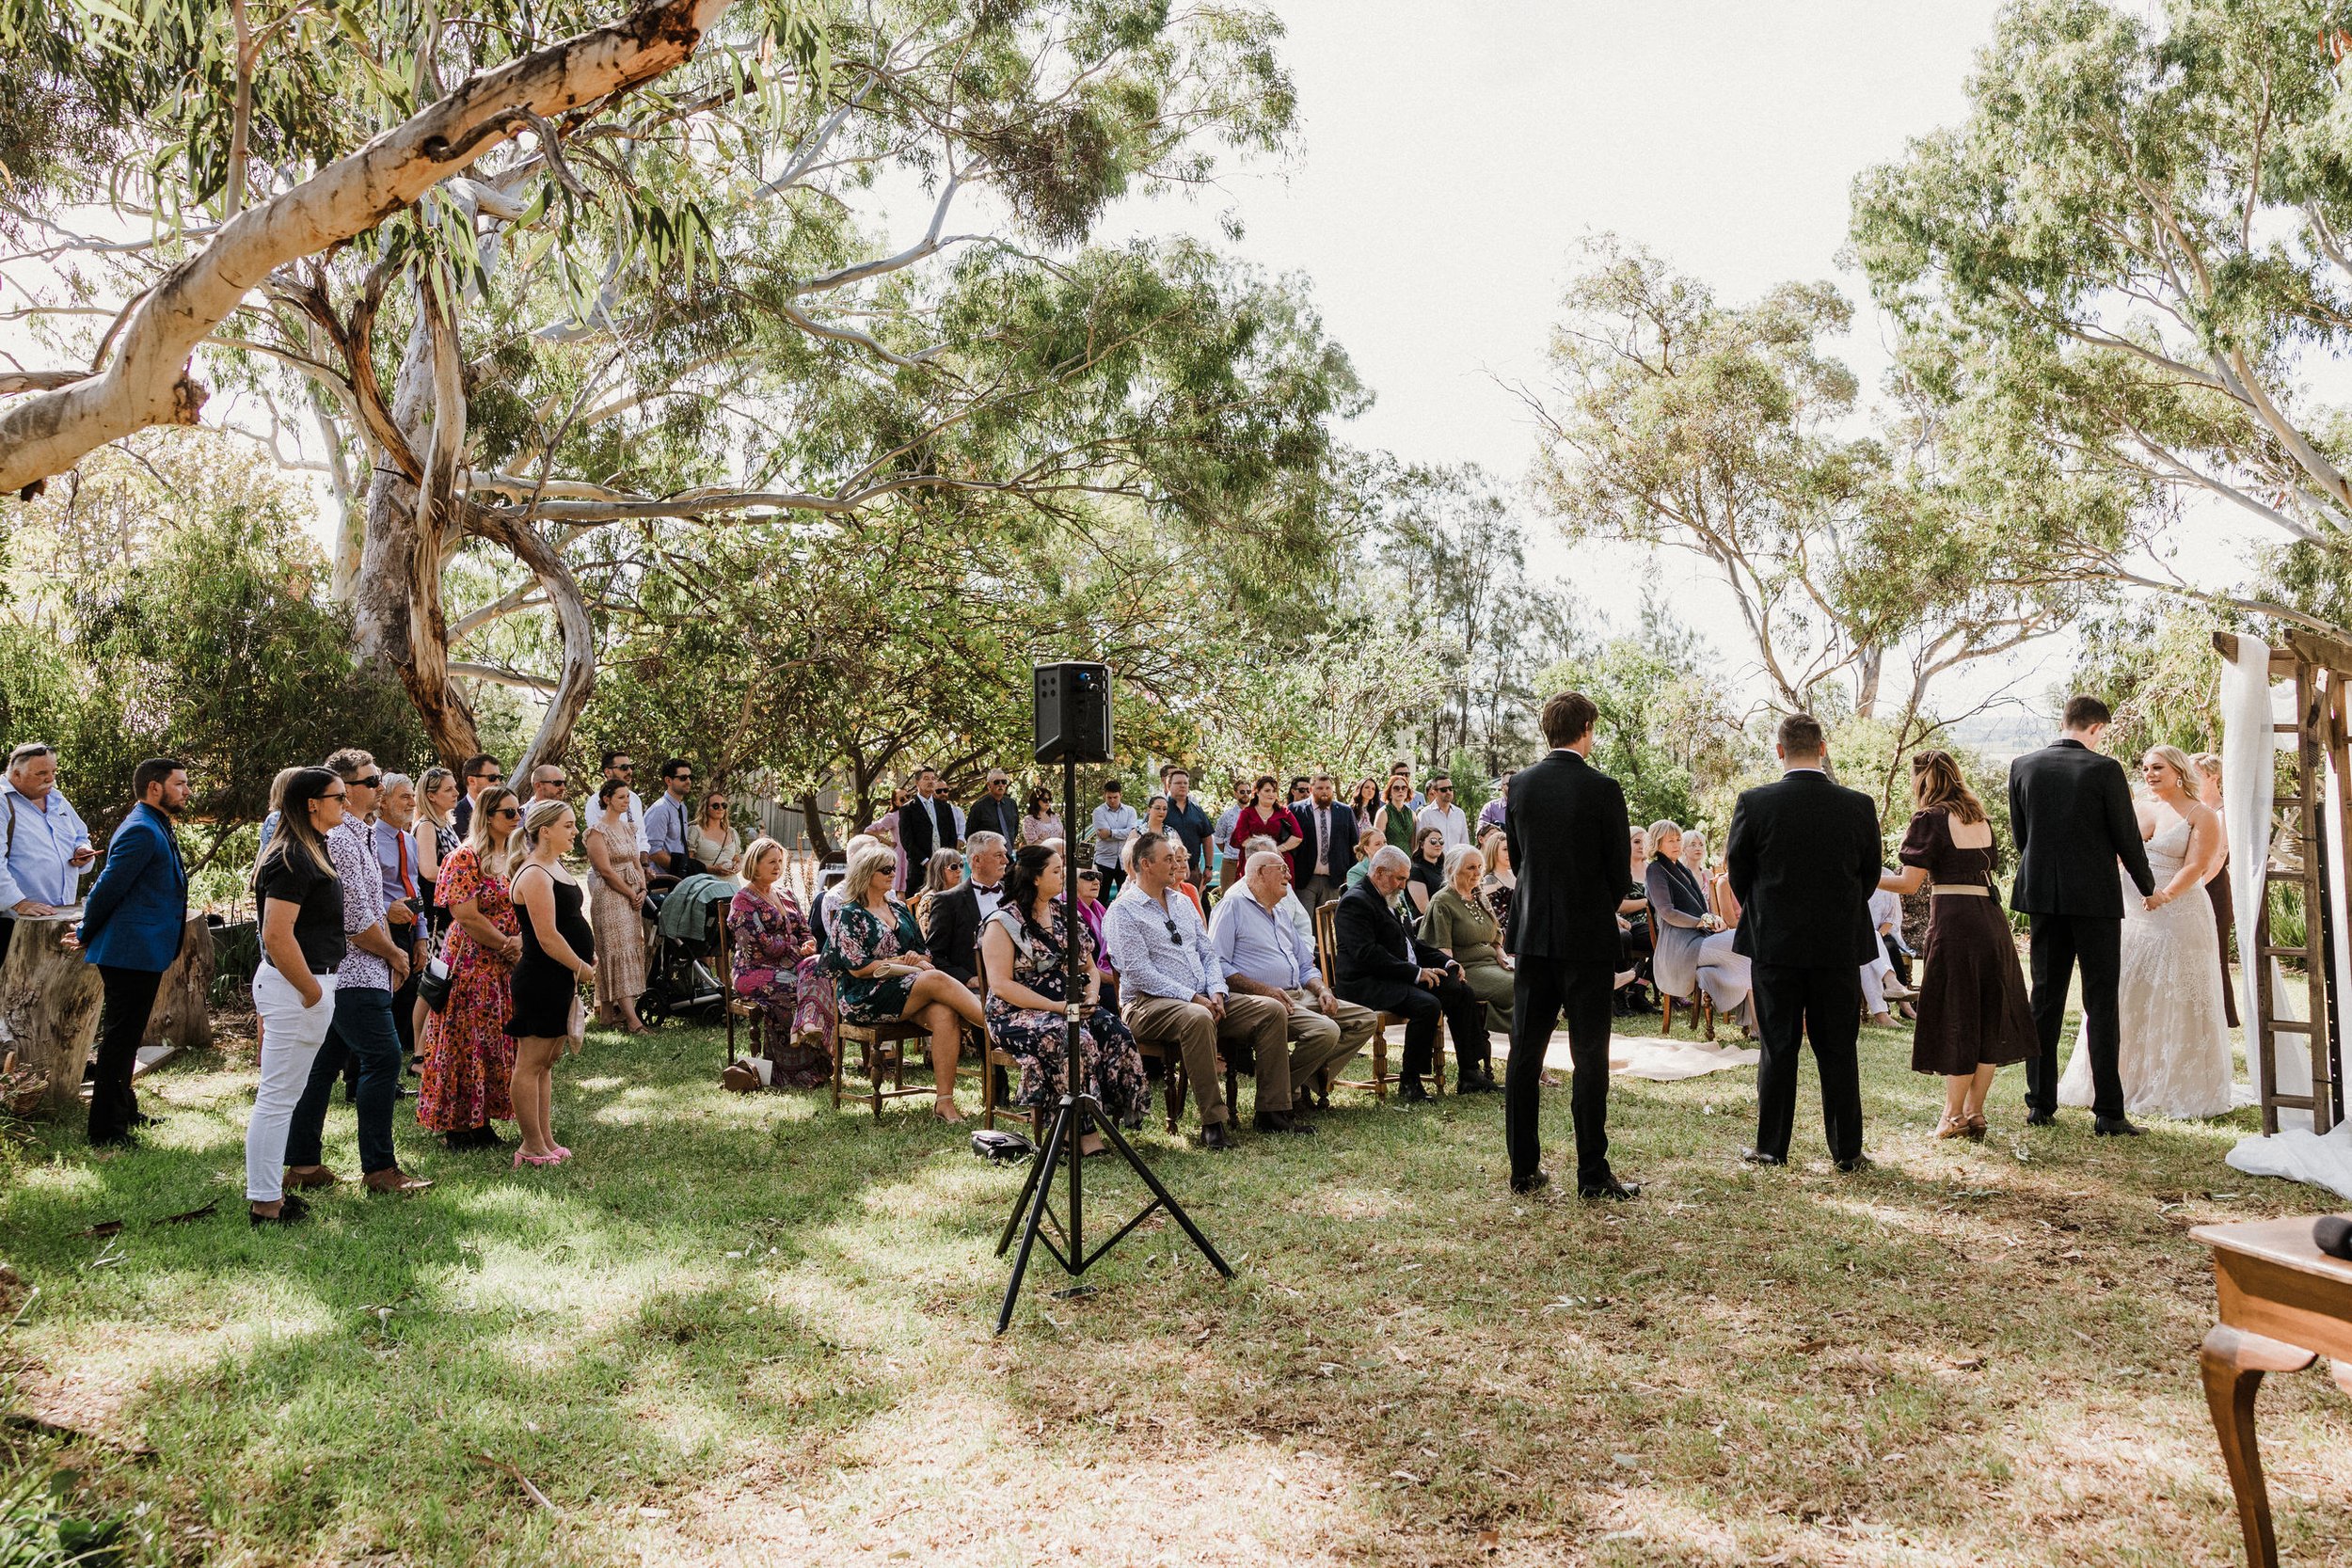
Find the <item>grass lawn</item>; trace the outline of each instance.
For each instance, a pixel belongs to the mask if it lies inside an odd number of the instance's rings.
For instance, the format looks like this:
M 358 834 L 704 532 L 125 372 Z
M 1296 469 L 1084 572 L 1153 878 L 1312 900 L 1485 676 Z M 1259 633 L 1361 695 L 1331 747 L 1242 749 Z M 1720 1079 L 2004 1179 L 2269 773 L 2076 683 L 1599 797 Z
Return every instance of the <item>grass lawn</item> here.
M 2232 1173 L 2220 1157 L 2253 1114 L 2098 1141 L 2084 1112 L 2027 1134 L 2018 1069 L 2003 1075 L 1986 1145 L 1933 1142 L 1941 1085 L 1907 1071 L 1907 1036 L 1864 1035 L 1871 1175 L 1840 1178 L 1826 1163 L 1809 1070 L 1790 1169 L 1745 1170 L 1755 1074 L 1612 1086 L 1615 1162 L 1647 1189 L 1631 1207 L 1530 1202 L 1505 1191 L 1498 1096 L 1408 1112 L 1353 1101 L 1311 1139 L 1250 1138 L 1232 1156 L 1143 1145 L 1239 1273 L 1224 1284 L 1157 1218 L 1098 1267 L 1091 1298 L 1026 1294 L 1007 1337 L 990 1334 L 1006 1271 L 992 1247 L 1022 1172 L 986 1166 L 908 1101 L 876 1122 L 812 1094 L 729 1096 L 716 1085 L 717 1036 L 672 1029 L 647 1041 L 601 1037 L 559 1069 L 558 1131 L 579 1158 L 548 1172 L 443 1151 L 402 1117 L 403 1159 L 439 1185 L 405 1202 L 338 1188 L 294 1231 L 250 1231 L 239 1194 L 249 1062 L 235 1053 L 185 1059 L 145 1084 L 166 1121 L 143 1151 L 100 1158 L 55 1127 L 1 1158 L 0 1255 L 39 1295 L 0 1338 L 0 1406 L 103 1435 L 75 1442 L 8 1428 L 0 1484 L 78 1471 L 80 1515 L 135 1507 L 136 1560 L 230 1563 L 1011 1563 L 2224 1564 L 2239 1560 L 2235 1521 L 2194 1365 L 2215 1292 L 2192 1224 L 2323 1210 L 2324 1194 Z M 2287 1561 L 2352 1561 L 2352 1405 L 2317 1374 L 2270 1379 L 2261 1419 Z M 1095 1222 L 1140 1189 L 1096 1161 Z M 356 1173 L 349 1111 L 329 1117 L 329 1160 Z M 1545 1099 L 1547 1139 L 1565 1138 L 1565 1091 Z

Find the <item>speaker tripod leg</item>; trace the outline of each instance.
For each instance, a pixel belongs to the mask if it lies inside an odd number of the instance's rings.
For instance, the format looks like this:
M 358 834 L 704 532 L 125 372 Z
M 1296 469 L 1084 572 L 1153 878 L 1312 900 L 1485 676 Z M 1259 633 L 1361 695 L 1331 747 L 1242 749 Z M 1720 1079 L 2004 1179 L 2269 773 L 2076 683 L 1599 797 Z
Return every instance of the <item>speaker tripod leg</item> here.
M 1067 1141 L 1073 1110 L 1070 1098 L 1063 1098 L 1043 1148 L 1039 1154 L 1033 1173 L 1034 1192 L 994 1332 L 1001 1335 L 1009 1325 L 1039 1231 L 1052 1188 L 1052 1179 L 1056 1164 L 1067 1151 Z
M 1089 1097 L 1095 1125 L 1130 1166 L 1147 1185 L 1158 1201 L 1177 1222 L 1190 1240 L 1223 1277 L 1231 1278 L 1233 1271 L 1201 1231 L 1196 1227 L 1181 1205 L 1130 1145 L 1113 1119 L 1104 1114 L 1100 1106 L 1093 1104 Z
M 1010 1246 L 1021 1227 L 1024 1216 L 1046 1169 L 1044 1149 L 1053 1140 L 1050 1132 L 1048 1138 L 1033 1155 L 1023 1187 L 1009 1212 L 994 1255 L 1001 1258 Z M 1054 1131 L 1058 1132 L 1070 1108 L 1066 1097 L 1053 1122 Z

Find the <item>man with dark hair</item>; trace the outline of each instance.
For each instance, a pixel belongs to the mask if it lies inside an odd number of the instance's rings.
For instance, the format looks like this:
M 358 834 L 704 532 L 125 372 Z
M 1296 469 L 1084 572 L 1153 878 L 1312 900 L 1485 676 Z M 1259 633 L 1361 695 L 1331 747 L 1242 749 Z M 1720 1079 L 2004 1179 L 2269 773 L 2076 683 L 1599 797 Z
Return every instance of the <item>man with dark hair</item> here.
M 1725 845 L 1730 886 L 1742 910 L 1734 951 L 1752 959 L 1754 1010 L 1760 1040 L 1756 1143 L 1741 1154 L 1751 1164 L 1784 1165 L 1791 1134 L 1802 1042 L 1810 1037 L 1820 1084 L 1826 1141 L 1838 1170 L 1856 1173 L 1872 1164 L 1862 1149 L 1862 1109 L 1856 1045 L 1861 1013 L 1861 968 L 1878 950 L 1869 911 L 1883 852 L 1876 806 L 1869 797 L 1829 780 L 1822 726 L 1808 714 L 1792 714 L 1779 725 L 1776 747 L 1785 769 L 1782 781 L 1744 792 L 1737 801 Z
M 1515 960 L 1512 1043 L 1505 1076 L 1505 1132 L 1513 1191 L 1530 1194 L 1549 1183 L 1541 1164 L 1538 1111 L 1546 1049 L 1555 1024 L 1565 1013 L 1572 1064 L 1572 1110 L 1580 1196 L 1629 1200 L 1640 1188 L 1617 1180 L 1607 1159 L 1608 1046 L 1621 943 L 1615 911 L 1625 894 L 1629 825 L 1623 791 L 1616 781 L 1589 765 L 1597 707 L 1579 692 L 1550 698 L 1540 713 L 1540 726 L 1553 750 L 1516 777 L 1502 824 L 1516 879 L 1507 940 Z
M 467 758 L 461 766 L 464 794 L 453 812 L 452 826 L 462 841 L 469 836 L 475 801 L 485 788 L 503 782 L 503 768 L 496 758 L 485 753 L 476 753 Z
M 1188 879 L 1195 887 L 1205 889 L 1213 857 L 1213 824 L 1190 793 L 1190 772 L 1182 767 L 1170 766 L 1163 770 L 1162 781 L 1167 799 L 1166 830 L 1182 842 L 1188 858 Z
M 664 886 L 706 868 L 691 856 L 690 833 L 695 815 L 688 800 L 695 781 L 692 765 L 675 756 L 666 758 L 660 767 L 665 793 L 646 811 L 643 823 L 644 858 L 652 871 L 665 878 Z
M 1291 779 L 1285 804 L 1294 806 L 1309 798 L 1311 781 L 1307 775 L 1298 775 Z
M 153 1119 L 140 1114 L 132 1083 L 138 1049 L 163 976 L 182 951 L 187 911 L 187 877 L 172 826 L 191 797 L 183 765 L 173 758 L 142 760 L 132 774 L 137 800 L 110 841 L 105 863 L 88 894 L 77 937 L 101 976 L 103 996 L 87 1125 L 89 1141 L 96 1147 L 129 1145 L 134 1128 Z
M 962 845 L 950 803 L 939 796 L 937 769 L 926 766 L 918 769 L 914 778 L 914 794 L 897 813 L 898 843 L 911 883 L 919 879 L 934 852 L 942 848 L 961 848 Z
M 2081 963 L 2084 1042 L 2092 1070 L 2095 1133 L 2132 1136 L 2140 1131 L 2127 1119 L 2118 1060 L 2120 948 L 2124 900 L 2116 868 L 2119 862 L 2144 897 L 2155 890 L 2124 769 L 2097 752 L 2112 719 L 2106 703 L 2077 694 L 2065 706 L 2061 736 L 2055 743 L 2014 759 L 2009 774 L 2009 805 L 2019 857 L 2010 907 L 2029 915 L 2033 1008 L 2041 1050 L 2026 1062 L 2028 1124 L 2048 1125 L 2056 1120 L 2059 1070 L 2058 1046 L 2073 969 Z
M 1421 809 L 1416 817 L 1416 836 L 1434 827 L 1442 834 L 1445 847 L 1450 849 L 1471 843 L 1469 825 L 1464 814 L 1455 801 L 1455 791 L 1449 773 L 1439 772 L 1432 775 L 1427 787 L 1428 803 Z
M 600 769 L 603 780 L 633 781 L 634 768 L 632 754 L 625 750 L 606 750 L 600 753 Z M 632 787 L 616 798 L 623 803 L 619 818 L 642 829 L 645 809 L 644 803 Z M 602 826 L 605 811 L 597 791 L 587 797 L 582 835 Z

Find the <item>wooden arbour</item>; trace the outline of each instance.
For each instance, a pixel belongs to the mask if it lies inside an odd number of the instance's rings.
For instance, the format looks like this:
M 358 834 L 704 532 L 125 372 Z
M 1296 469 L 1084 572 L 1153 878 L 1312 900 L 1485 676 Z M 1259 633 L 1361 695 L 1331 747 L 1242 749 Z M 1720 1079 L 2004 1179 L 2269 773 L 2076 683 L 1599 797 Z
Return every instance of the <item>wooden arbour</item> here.
M 2296 851 L 2289 864 L 2274 850 L 2265 862 L 2262 899 L 2240 959 L 2255 976 L 2256 1016 L 2250 1020 L 2249 1038 L 2265 1135 L 2278 1132 L 2280 1109 L 2307 1110 L 2314 1132 L 2325 1133 L 2344 1117 L 2340 1080 L 2341 1029 L 2333 956 L 2335 924 L 2328 895 L 2328 846 L 2352 843 L 2344 802 L 2352 802 L 2352 711 L 2348 711 L 2346 689 L 2352 683 L 2352 641 L 2296 627 L 2285 632 L 2285 646 L 2270 650 L 2269 679 L 2293 684 L 2296 721 L 2271 724 L 2272 734 L 2295 736 L 2292 790 L 2275 795 L 2268 842 L 2277 843 L 2278 813 L 2286 812 Z M 2299 888 L 2305 913 L 2303 944 L 2282 946 L 2272 942 L 2268 890 L 2280 882 Z M 2308 998 L 2306 1020 L 2280 1019 L 2267 968 L 2273 958 L 2294 958 L 2302 964 Z M 2310 1056 L 2312 1090 L 2308 1095 L 2281 1092 L 2278 1084 L 2277 1056 L 2281 1039 L 2298 1039 Z M 2238 645 L 2234 633 L 2216 632 L 2216 650 L 2234 663 Z M 2327 783 L 2330 771 L 2341 783 L 2338 809 L 2328 812 Z

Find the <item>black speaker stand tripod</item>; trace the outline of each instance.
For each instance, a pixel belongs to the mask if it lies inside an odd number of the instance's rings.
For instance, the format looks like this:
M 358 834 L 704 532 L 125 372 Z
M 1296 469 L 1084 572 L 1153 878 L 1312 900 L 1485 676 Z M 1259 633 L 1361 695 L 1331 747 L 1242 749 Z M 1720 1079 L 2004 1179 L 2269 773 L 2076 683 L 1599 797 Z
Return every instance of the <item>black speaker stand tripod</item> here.
M 1076 842 L 1073 826 L 1065 841 L 1065 914 L 1068 942 L 1065 954 L 1065 1087 L 1042 1147 L 1039 1149 L 1000 1237 L 996 1255 L 1002 1257 L 1018 1236 L 1019 1246 L 994 1329 L 1000 1336 L 1008 1327 L 1035 1246 L 1041 1243 L 1074 1281 L 1155 1211 L 1165 1209 L 1222 1277 L 1232 1278 L 1232 1270 L 1142 1159 L 1094 1097 L 1083 1090 L 1083 1020 L 1085 992 L 1080 919 L 1075 906 Z M 1083 1224 L 1083 1159 L 1076 1147 L 1090 1126 L 1100 1132 L 1152 1193 L 1152 1200 L 1090 1252 L 1086 1249 Z M 1063 757 L 1065 824 L 1075 824 L 1075 760 L 1067 751 Z M 1051 1216 L 1050 1206 L 1057 1168 L 1067 1164 L 1067 1216 Z M 1090 1294 L 1093 1287 L 1077 1283 L 1057 1294 Z M 1050 1216 L 1059 1239 L 1044 1227 Z

